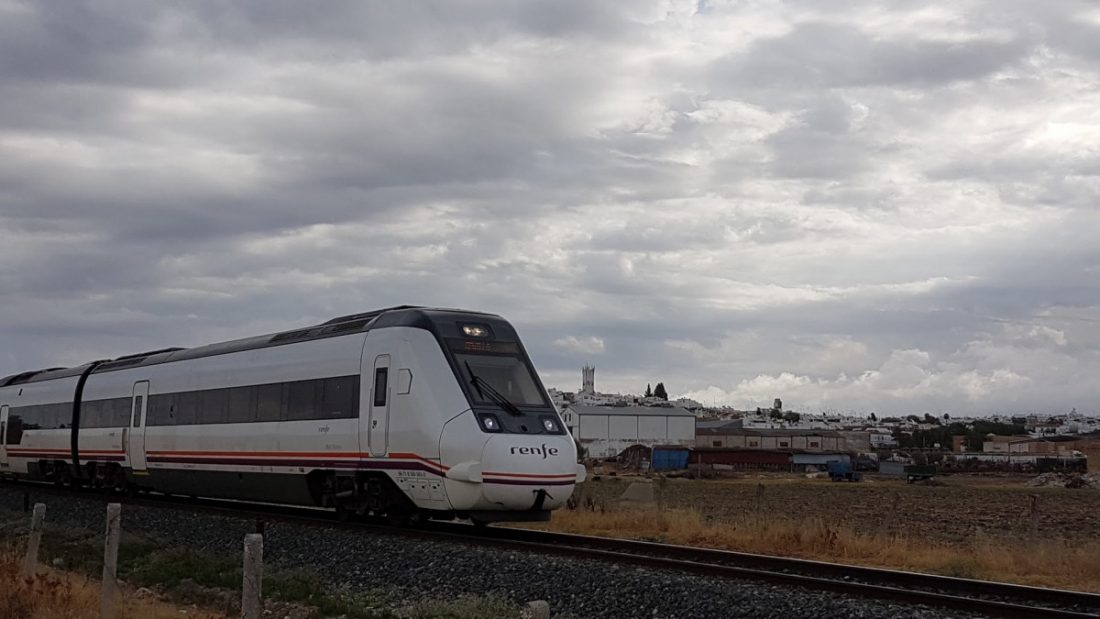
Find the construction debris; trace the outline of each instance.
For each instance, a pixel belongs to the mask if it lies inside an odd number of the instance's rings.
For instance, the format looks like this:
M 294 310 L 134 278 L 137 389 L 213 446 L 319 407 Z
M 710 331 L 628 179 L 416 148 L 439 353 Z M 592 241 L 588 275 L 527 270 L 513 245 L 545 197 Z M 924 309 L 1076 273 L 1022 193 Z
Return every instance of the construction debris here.
M 1084 474 L 1077 472 L 1046 472 L 1026 482 L 1028 486 L 1037 487 L 1087 488 L 1100 489 L 1100 474 Z

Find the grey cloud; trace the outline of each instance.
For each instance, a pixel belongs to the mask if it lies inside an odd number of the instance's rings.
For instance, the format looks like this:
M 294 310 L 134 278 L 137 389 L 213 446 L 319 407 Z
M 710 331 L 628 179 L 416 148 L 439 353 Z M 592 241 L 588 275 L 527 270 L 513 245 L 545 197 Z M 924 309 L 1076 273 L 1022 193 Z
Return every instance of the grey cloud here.
M 980 78 L 1021 59 L 1031 44 L 1023 36 L 1007 42 L 984 40 L 949 42 L 929 40 L 882 40 L 855 26 L 824 22 L 809 22 L 797 25 L 790 33 L 756 43 L 747 53 L 732 55 L 715 64 L 715 77 L 727 84 L 727 90 L 740 86 L 761 87 L 799 87 L 812 86 L 822 88 L 888 85 L 919 87 Z
M 1091 315 L 1096 286 L 1094 158 L 1048 140 L 1032 150 L 1018 148 L 1043 121 L 1044 101 L 1060 101 L 1061 120 L 1088 124 L 1088 25 L 1031 13 L 1027 5 L 1006 5 L 1004 18 L 979 5 L 962 14 L 949 37 L 933 30 L 876 36 L 858 6 L 838 9 L 823 23 L 815 5 L 787 5 L 777 14 L 737 4 L 727 11 L 765 32 L 734 52 L 722 40 L 727 8 L 672 15 L 665 7 L 577 1 L 500 6 L 481 2 L 412 4 L 332 3 L 324 9 L 288 2 L 170 5 L 115 3 L 17 6 L 0 19 L 0 260 L 0 373 L 175 345 L 187 346 L 307 324 L 367 308 L 406 303 L 467 307 L 501 313 L 515 322 L 541 370 L 572 388 L 584 351 L 554 344 L 570 337 L 603 341 L 597 383 L 608 390 L 636 390 L 662 379 L 674 393 L 719 386 L 736 405 L 789 384 L 791 402 L 833 407 L 944 406 L 967 399 L 960 376 L 981 384 L 1002 369 L 1032 382 L 1005 386 L 1000 402 L 1064 401 L 1096 392 L 1066 386 L 1045 367 L 1079 378 L 1098 366 L 1088 331 L 1062 314 Z M 905 399 L 887 390 L 913 374 L 909 350 L 922 350 L 938 387 Z M 980 122 L 1007 112 L 1020 115 L 1016 129 L 974 127 L 973 147 L 959 147 L 957 117 Z M 1043 43 L 1053 51 L 1040 63 L 1024 63 Z

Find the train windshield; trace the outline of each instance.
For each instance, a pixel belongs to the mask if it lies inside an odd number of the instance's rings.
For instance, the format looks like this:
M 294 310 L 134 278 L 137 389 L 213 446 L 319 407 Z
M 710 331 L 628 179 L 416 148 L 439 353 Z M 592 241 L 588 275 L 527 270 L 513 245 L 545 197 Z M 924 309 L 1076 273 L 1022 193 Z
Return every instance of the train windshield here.
M 477 401 L 484 403 L 493 404 L 493 390 L 512 404 L 518 406 L 547 406 L 547 402 L 541 392 L 529 368 L 521 357 L 509 355 L 496 355 L 456 353 L 455 357 L 467 384 L 472 387 L 468 390 Z M 475 379 L 488 385 L 490 389 L 480 389 L 472 384 Z

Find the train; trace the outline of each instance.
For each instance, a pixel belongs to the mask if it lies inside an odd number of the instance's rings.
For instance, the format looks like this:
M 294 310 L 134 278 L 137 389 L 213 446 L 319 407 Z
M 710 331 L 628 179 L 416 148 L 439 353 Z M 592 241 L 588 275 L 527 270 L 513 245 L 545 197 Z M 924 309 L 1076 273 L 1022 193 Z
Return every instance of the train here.
M 556 411 L 513 325 L 498 315 L 472 311 L 404 305 L 343 316 L 310 327 L 190 348 L 168 348 L 70 367 L 24 372 L 0 379 L 0 477 L 134 494 L 145 492 L 332 508 L 342 519 L 368 515 L 402 523 L 431 519 L 467 519 L 481 525 L 504 521 L 545 521 L 586 477 L 574 442 Z

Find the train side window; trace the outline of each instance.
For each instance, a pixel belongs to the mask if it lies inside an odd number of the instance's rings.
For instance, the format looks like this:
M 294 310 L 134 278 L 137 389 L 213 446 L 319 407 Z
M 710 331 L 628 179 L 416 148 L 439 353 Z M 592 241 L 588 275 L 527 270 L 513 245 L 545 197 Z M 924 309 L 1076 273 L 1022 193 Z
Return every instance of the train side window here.
M 386 406 L 388 373 L 388 368 L 377 368 L 375 373 L 373 403 L 374 406 Z
M 322 418 L 323 416 L 318 409 L 318 397 L 317 388 L 320 381 L 309 380 L 305 381 L 296 381 L 288 384 L 287 403 L 287 420 L 304 420 Z
M 141 413 L 143 405 L 143 400 L 144 396 L 140 395 L 134 398 L 132 420 L 132 426 L 135 428 L 141 427 L 142 424 Z
M 146 426 L 160 426 L 171 424 L 170 418 L 174 401 L 174 394 L 159 394 L 150 396 L 148 405 L 148 409 L 145 422 Z
M 56 422 L 55 428 L 63 429 L 68 427 L 70 421 L 72 406 L 68 403 L 60 403 L 53 405 L 54 411 L 55 409 Z
M 112 427 L 128 427 L 131 419 L 132 397 L 119 398 L 114 400 Z
M 328 378 L 323 381 L 322 411 L 324 418 L 354 418 L 358 416 L 358 376 L 344 376 L 342 377 Z
M 81 417 L 80 426 L 83 428 L 95 428 L 102 427 L 101 422 L 104 401 L 87 401 L 82 404 L 81 409 Z
M 278 421 L 282 418 L 283 400 L 283 384 L 273 384 L 261 385 L 257 387 L 257 408 L 256 421 Z
M 233 388 L 228 390 L 227 417 L 227 423 L 239 423 L 252 421 L 255 417 L 255 410 L 256 406 L 254 398 L 256 387 L 251 386 Z
M 398 370 L 397 383 L 397 393 L 402 395 L 411 393 L 412 374 L 410 369 L 402 368 Z
M 198 415 L 198 422 L 204 424 L 220 424 L 225 423 L 227 418 L 226 411 L 228 395 L 225 389 L 213 389 L 201 392 L 201 408 Z
M 200 405 L 200 396 L 199 392 L 183 392 L 176 395 L 174 418 L 171 425 L 194 425 L 196 422 L 198 409 Z
M 42 429 L 50 429 L 54 427 L 53 410 L 54 410 L 52 405 L 41 405 L 36 407 L 36 419 L 38 426 Z
M 19 409 L 11 408 L 9 412 L 8 426 L 5 438 L 5 444 L 10 445 L 16 445 L 20 444 L 22 435 L 22 419 L 20 415 L 17 411 Z

